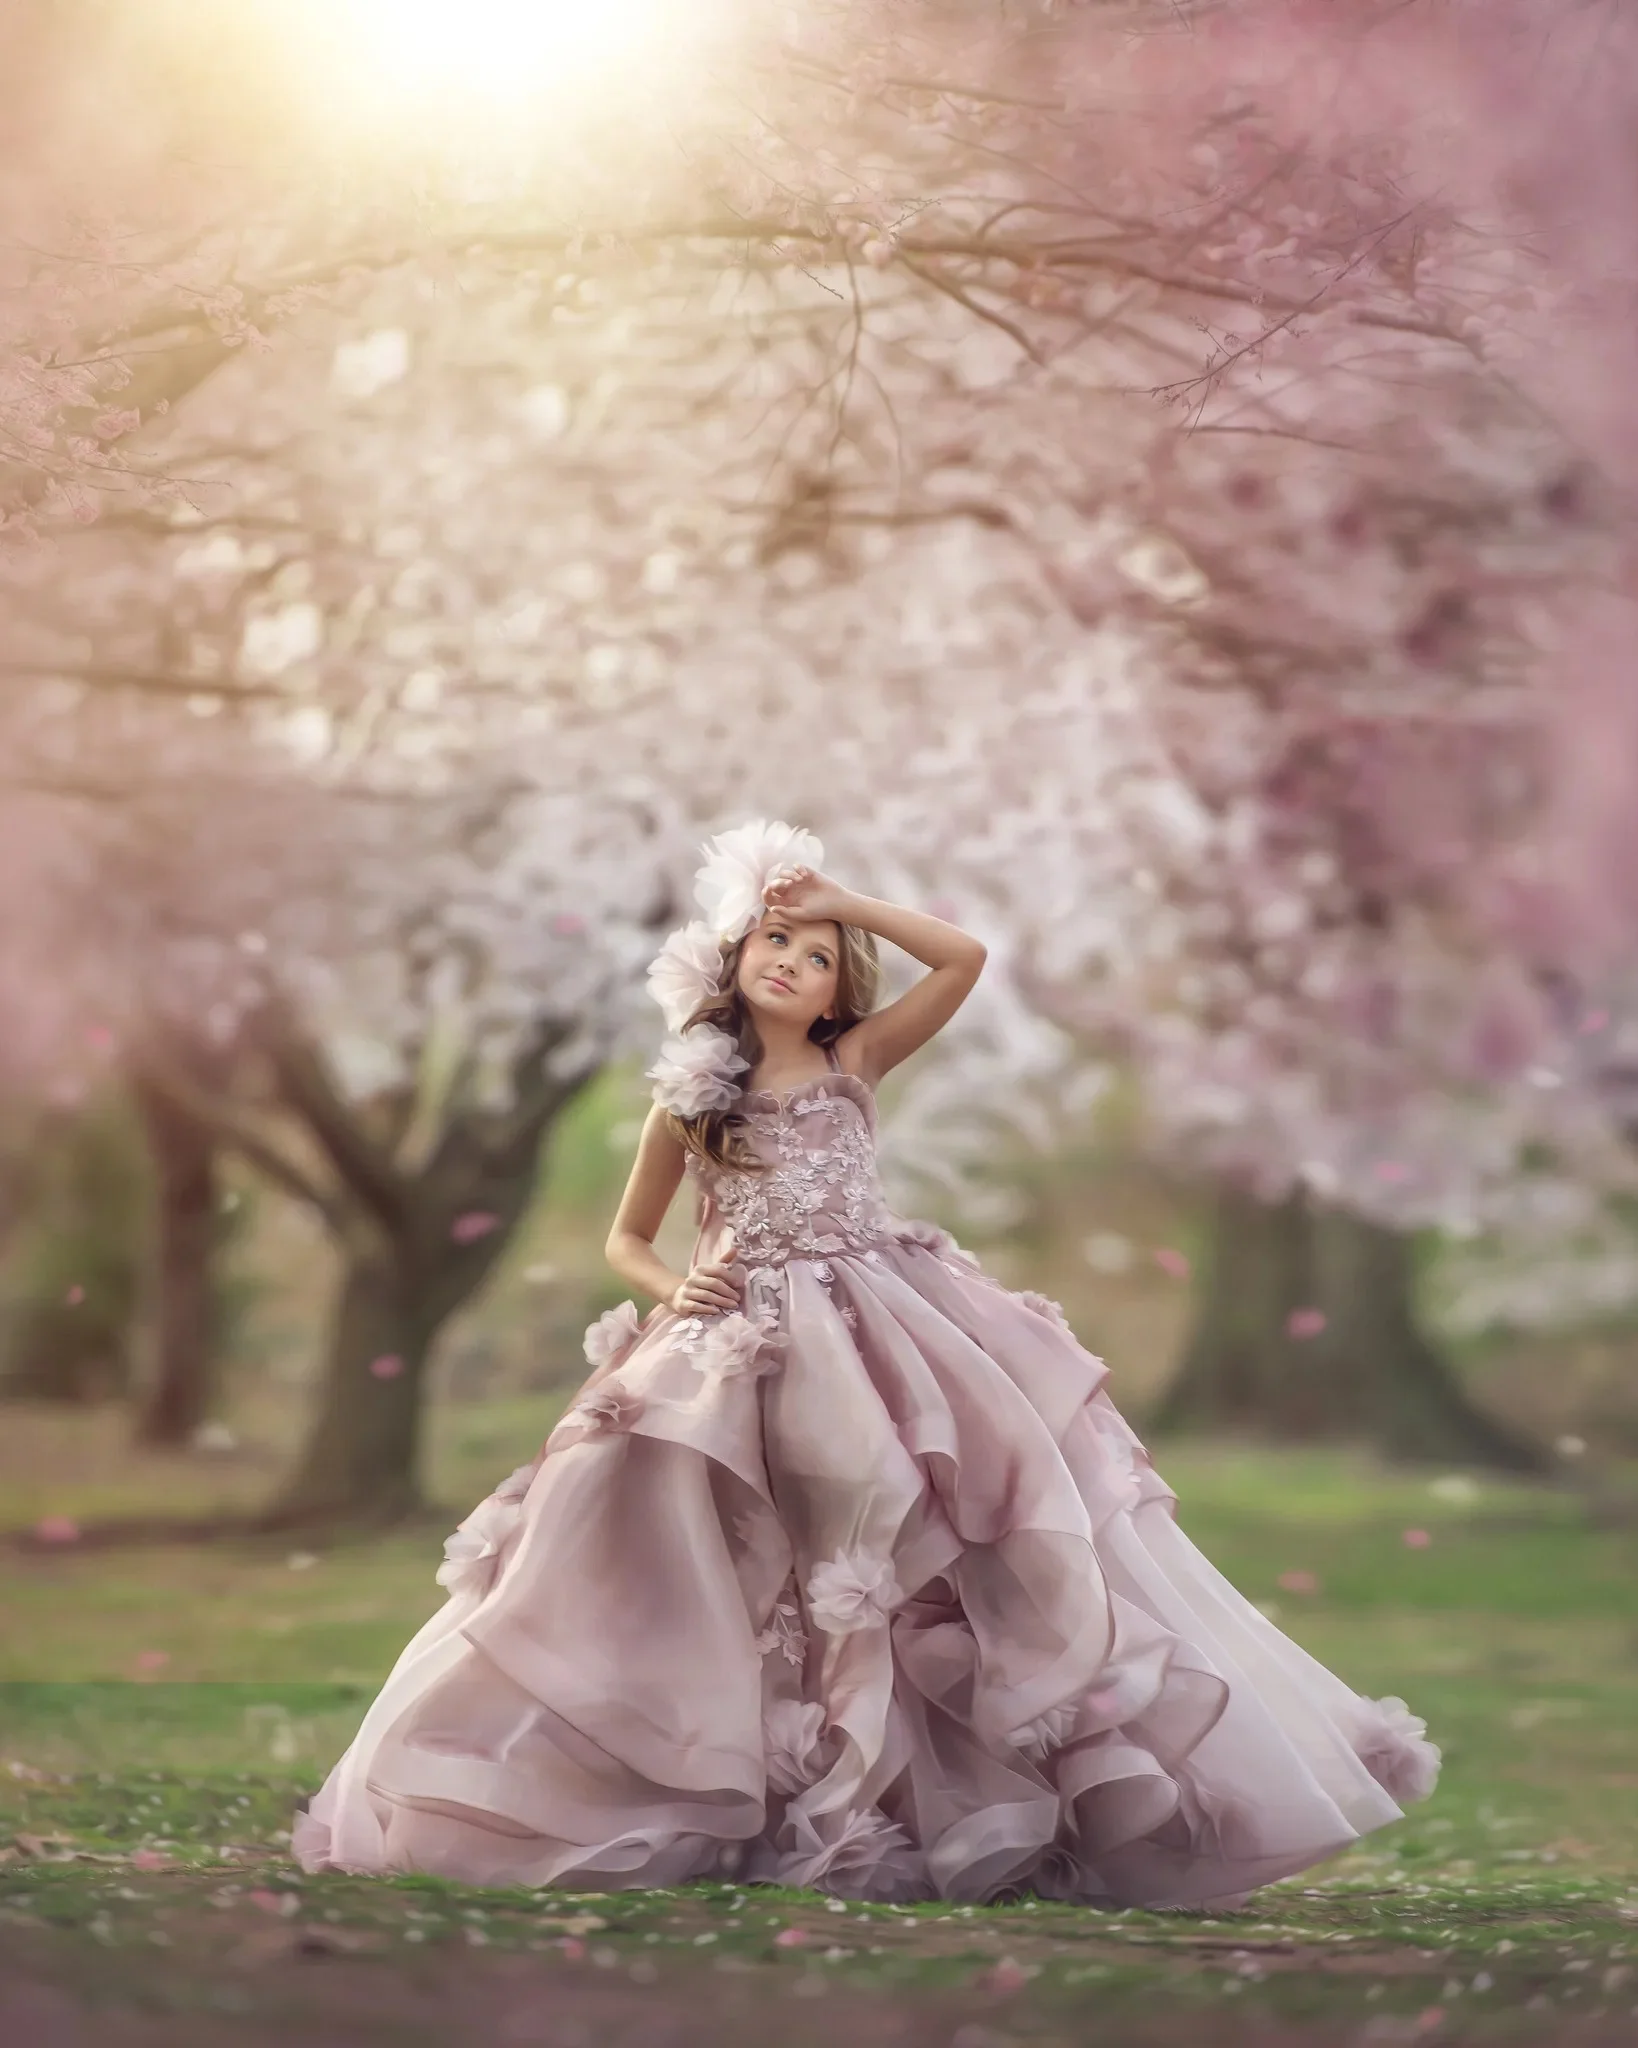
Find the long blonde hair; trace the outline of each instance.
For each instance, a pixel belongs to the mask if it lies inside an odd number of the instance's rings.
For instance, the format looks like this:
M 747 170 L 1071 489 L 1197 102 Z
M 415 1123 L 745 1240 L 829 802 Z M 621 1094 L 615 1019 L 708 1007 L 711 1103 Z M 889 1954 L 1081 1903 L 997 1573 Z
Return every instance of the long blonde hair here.
M 877 1006 L 881 979 L 876 936 L 858 927 L 840 923 L 834 1016 L 817 1018 L 807 1033 L 813 1043 L 827 1047 Z M 764 1049 L 750 1008 L 737 986 L 745 939 L 724 948 L 719 978 L 723 993 L 700 1004 L 687 1020 L 684 1032 L 699 1024 L 711 1024 L 733 1039 L 748 1074 L 755 1071 Z M 760 1164 L 745 1134 L 743 1113 L 734 1106 L 689 1117 L 669 1112 L 666 1125 L 687 1151 L 720 1166 L 755 1170 Z

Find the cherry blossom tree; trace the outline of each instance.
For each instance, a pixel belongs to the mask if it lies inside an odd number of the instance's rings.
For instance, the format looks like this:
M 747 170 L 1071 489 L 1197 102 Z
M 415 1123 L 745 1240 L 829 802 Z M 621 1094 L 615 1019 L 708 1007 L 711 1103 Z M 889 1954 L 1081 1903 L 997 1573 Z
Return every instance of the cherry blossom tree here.
M 755 87 L 755 146 L 712 94 L 700 98 L 688 176 L 619 193 L 588 167 L 550 215 L 522 170 L 473 203 L 446 177 L 413 242 L 422 295 L 446 300 L 434 345 L 451 357 L 468 250 L 511 269 L 502 312 L 510 442 L 473 465 L 457 379 L 423 420 L 414 364 L 426 322 L 403 317 L 400 220 L 381 193 L 314 228 L 287 204 L 230 288 L 244 332 L 284 325 L 292 361 L 317 346 L 333 398 L 364 408 L 370 433 L 341 433 L 331 468 L 312 457 L 312 379 L 272 377 L 248 412 L 242 364 L 195 391 L 193 444 L 143 439 L 145 474 L 186 478 L 191 534 L 160 533 L 181 575 L 162 641 L 112 576 L 92 662 L 64 662 L 61 618 L 19 636 L 13 664 L 23 676 L 172 698 L 326 763 L 457 775 L 534 718 L 543 745 L 564 663 L 608 706 L 651 707 L 708 602 L 752 617 L 733 633 L 757 715 L 773 715 L 758 576 L 825 646 L 879 647 L 881 618 L 939 616 L 913 571 L 896 606 L 867 547 L 942 530 L 998 566 L 964 653 L 1040 672 L 1021 731 L 1059 695 L 1077 741 L 1044 758 L 964 695 L 941 786 L 871 819 L 884 850 L 898 820 L 963 817 L 968 837 L 933 840 L 980 906 L 1067 876 L 1088 958 L 1155 916 L 1156 871 L 1112 850 L 1169 834 L 1213 867 L 1217 1024 L 1181 1029 L 1151 945 L 1120 976 L 1151 1031 L 1157 1090 L 1198 1158 L 1222 1166 L 1205 1098 L 1280 1103 L 1270 1076 L 1311 1074 L 1250 1150 L 1285 1174 L 1321 1148 L 1349 1161 L 1389 1090 L 1459 1084 L 1420 1058 L 1463 960 L 1486 958 L 1490 1013 L 1521 1010 L 1515 926 L 1469 938 L 1434 883 L 1469 847 L 1468 825 L 1414 851 L 1452 775 L 1477 796 L 1484 845 L 1515 717 L 1496 691 L 1566 658 L 1561 591 L 1613 577 L 1591 557 L 1620 519 L 1600 503 L 1596 420 L 1574 410 L 1544 308 L 1574 307 L 1588 245 L 1554 272 L 1529 237 L 1564 194 L 1543 128 L 1500 143 L 1499 98 L 1524 89 L 1503 43 L 1480 36 L 1460 118 L 1433 124 L 1399 81 L 1408 35 L 1446 81 L 1464 53 L 1423 9 L 1250 7 L 1229 20 L 1215 9 L 818 9 L 751 33 L 716 79 Z M 1332 1044 L 1370 1047 L 1381 954 L 1432 997 L 1384 1054 L 1329 1071 Z M 1061 766 L 1077 759 L 1093 789 L 1145 754 L 1153 766 L 1077 836 Z M 437 519 L 344 516 L 343 461 Z M 894 714 L 860 729 L 928 758 L 927 699 L 907 683 Z M 1344 116 L 1313 132 L 1314 83 L 1363 46 L 1359 91 L 1325 90 Z M 474 391 L 490 373 L 497 296 L 486 288 L 467 367 Z M 552 466 L 552 519 L 515 452 L 526 433 Z M 696 736 L 733 744 L 719 689 L 699 694 Z M 959 621 L 910 639 L 923 663 L 963 647 Z M 1481 130 L 1495 146 L 1447 189 L 1452 152 Z M 556 344 L 521 382 L 517 336 L 536 328 Z M 796 683 L 816 662 L 781 667 L 792 714 L 813 717 Z M 391 586 L 363 570 L 370 546 L 403 566 Z M 336 355 L 327 323 L 341 302 L 356 336 Z M 1367 881 L 1375 844 L 1394 849 L 1389 881 Z M 1244 933 L 1268 990 L 1231 957 Z M 434 432 L 459 434 L 462 456 L 441 464 Z M 1339 873 L 1346 902 L 1309 913 Z M 294 130 L 270 122 L 270 160 Z

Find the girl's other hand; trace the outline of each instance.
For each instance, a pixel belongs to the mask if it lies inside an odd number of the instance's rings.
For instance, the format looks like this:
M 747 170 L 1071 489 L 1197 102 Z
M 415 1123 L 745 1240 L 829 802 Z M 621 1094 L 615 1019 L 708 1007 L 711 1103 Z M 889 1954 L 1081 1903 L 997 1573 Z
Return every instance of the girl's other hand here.
M 710 1315 L 729 1312 L 739 1307 L 744 1285 L 744 1274 L 733 1266 L 737 1251 L 731 1247 L 722 1259 L 695 1265 L 676 1290 L 668 1305 L 680 1316 Z

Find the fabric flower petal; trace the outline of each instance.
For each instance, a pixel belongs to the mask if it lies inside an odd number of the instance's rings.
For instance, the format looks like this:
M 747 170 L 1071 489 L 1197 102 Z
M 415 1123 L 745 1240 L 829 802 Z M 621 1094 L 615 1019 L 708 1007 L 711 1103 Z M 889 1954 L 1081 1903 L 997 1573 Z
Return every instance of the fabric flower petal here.
M 815 1781 L 820 1773 L 823 1748 L 824 1709 L 821 1703 L 779 1698 L 770 1704 L 764 1718 L 765 1761 L 768 1784 L 785 1796 L 793 1796 Z
M 692 1351 L 693 1364 L 714 1383 L 747 1375 L 755 1377 L 771 1369 L 777 1362 L 777 1350 L 781 1342 L 768 1321 L 735 1311 L 709 1322 L 699 1344 Z
M 755 820 L 717 836 L 703 848 L 706 858 L 695 879 L 695 895 L 707 925 L 724 944 L 734 943 L 756 925 L 764 914 L 764 892 L 771 882 L 798 867 L 822 868 L 824 856 L 822 843 L 810 832 L 778 821 Z
M 585 1333 L 583 1348 L 587 1363 L 595 1369 L 614 1362 L 635 1344 L 640 1334 L 640 1316 L 635 1303 L 628 1299 L 602 1315 Z
M 872 1807 L 849 1815 L 836 1837 L 815 1850 L 802 1849 L 780 1856 L 775 1871 L 776 1882 L 794 1887 L 820 1889 L 842 1895 L 881 1897 L 913 1890 L 920 1880 L 922 1859 L 913 1848 L 905 1831 Z
M 1412 1713 L 1404 1699 L 1392 1696 L 1366 1702 L 1370 1711 L 1363 1735 L 1354 1743 L 1363 1764 L 1380 1786 L 1401 1806 L 1427 1799 L 1437 1782 L 1442 1760 L 1441 1748 L 1425 1739 L 1426 1722 Z
M 719 994 L 723 952 L 712 928 L 697 919 L 670 933 L 648 969 L 646 990 L 661 1009 L 669 1031 L 678 1032 L 702 1003 Z
M 874 1558 L 861 1551 L 839 1551 L 833 1559 L 814 1568 L 807 1585 L 807 1603 L 810 1617 L 819 1628 L 830 1634 L 846 1634 L 881 1624 L 903 1598 L 890 1559 Z
M 662 1108 L 686 1118 L 728 1109 L 742 1092 L 735 1078 L 748 1064 L 729 1035 L 713 1026 L 700 1026 L 686 1033 L 673 1035 L 665 1041 L 655 1065 L 647 1071 L 654 1083 L 653 1100 Z

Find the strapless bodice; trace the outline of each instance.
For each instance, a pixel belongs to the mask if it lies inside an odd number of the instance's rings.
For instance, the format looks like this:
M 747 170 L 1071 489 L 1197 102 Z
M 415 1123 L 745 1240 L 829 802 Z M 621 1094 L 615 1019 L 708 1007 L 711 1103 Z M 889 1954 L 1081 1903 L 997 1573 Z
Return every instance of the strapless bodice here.
M 781 1265 L 792 1259 L 865 1252 L 895 1236 L 895 1223 L 882 1192 L 875 1158 L 875 1101 L 867 1084 L 855 1076 L 834 1070 L 783 1094 L 749 1090 L 741 1099 L 745 1133 L 762 1165 L 758 1170 L 720 1167 L 690 1156 L 689 1168 L 719 1218 L 731 1228 L 746 1267 Z

